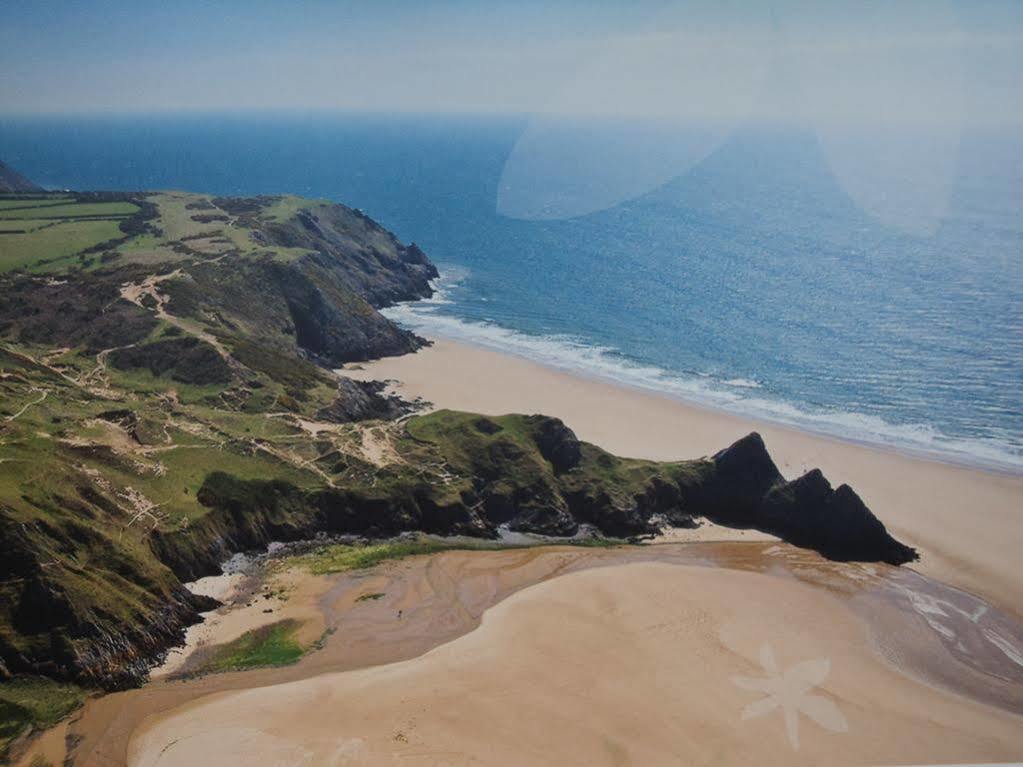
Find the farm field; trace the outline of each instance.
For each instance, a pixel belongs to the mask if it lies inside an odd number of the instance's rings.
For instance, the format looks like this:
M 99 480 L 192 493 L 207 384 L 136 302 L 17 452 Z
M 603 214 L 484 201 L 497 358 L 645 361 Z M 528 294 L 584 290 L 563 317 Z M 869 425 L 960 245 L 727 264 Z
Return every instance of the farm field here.
M 31 271 L 47 271 L 68 266 L 71 259 L 79 257 L 85 268 L 97 262 L 89 256 L 106 243 L 114 245 L 129 238 L 121 225 L 140 212 L 139 206 L 127 201 L 92 201 L 61 195 L 51 197 L 40 195 L 32 196 L 10 195 L 0 197 L 0 271 L 23 269 Z

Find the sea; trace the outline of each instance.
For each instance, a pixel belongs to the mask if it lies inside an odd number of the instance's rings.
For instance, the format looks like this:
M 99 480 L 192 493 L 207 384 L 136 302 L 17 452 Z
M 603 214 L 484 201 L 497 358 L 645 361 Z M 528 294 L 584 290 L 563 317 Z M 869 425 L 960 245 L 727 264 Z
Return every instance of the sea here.
M 895 160 L 928 145 L 927 128 L 905 129 L 881 151 L 834 157 L 835 142 L 813 127 L 741 124 L 719 132 L 696 153 L 649 151 L 662 132 L 640 132 L 631 146 L 616 125 L 613 142 L 592 141 L 593 154 L 568 157 L 582 169 L 574 193 L 596 189 L 593 199 L 559 208 L 557 196 L 508 211 L 508 184 L 532 173 L 534 195 L 564 191 L 564 167 L 547 180 L 520 157 L 538 142 L 529 116 L 317 113 L 0 117 L 0 159 L 51 189 L 180 189 L 231 195 L 290 193 L 339 201 L 363 210 L 405 240 L 417 242 L 442 270 L 434 299 L 387 309 L 389 316 L 418 331 L 470 342 L 566 369 L 706 406 L 849 439 L 1000 471 L 1023 472 L 1023 133 L 993 128 L 963 130 L 942 146 L 940 205 L 928 221 L 901 220 L 884 187 L 857 182 L 856 172 L 889 171 L 895 200 L 934 199 L 933 184 L 916 194 Z M 553 154 L 534 153 L 534 161 L 549 170 L 545 157 L 566 157 L 555 141 Z M 562 147 L 591 146 L 561 133 Z M 592 139 L 593 125 L 570 128 Z M 605 165 L 615 174 L 592 173 Z

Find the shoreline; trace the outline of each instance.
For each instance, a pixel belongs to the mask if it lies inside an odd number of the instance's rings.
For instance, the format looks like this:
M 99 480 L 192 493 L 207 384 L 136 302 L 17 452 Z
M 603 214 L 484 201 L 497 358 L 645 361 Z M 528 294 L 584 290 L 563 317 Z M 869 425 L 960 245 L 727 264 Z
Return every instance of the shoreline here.
M 513 358 L 529 364 L 537 365 L 568 376 L 629 391 L 641 395 L 658 398 L 706 413 L 746 421 L 759 431 L 765 428 L 785 430 L 824 440 L 915 460 L 1001 476 L 1023 479 L 1023 467 L 1014 467 L 1008 464 L 960 457 L 955 453 L 929 450 L 912 446 L 841 435 L 803 424 L 737 412 L 725 406 L 680 395 L 578 368 L 557 365 L 533 359 L 526 355 L 510 350 L 502 350 L 490 345 L 466 339 L 445 336 L 439 332 L 427 339 L 433 344 L 439 341 L 456 344 Z M 374 360 L 355 364 L 372 365 L 382 360 Z
M 817 428 L 810 422 L 749 412 L 717 402 L 713 398 L 674 392 L 611 374 L 602 374 L 578 365 L 564 364 L 548 359 L 540 359 L 512 346 L 505 348 L 498 344 L 459 334 L 446 334 L 444 330 L 413 327 L 407 317 L 396 314 L 387 316 L 400 325 L 408 327 L 432 344 L 438 342 L 455 344 L 512 358 L 561 373 L 567 376 L 666 400 L 689 408 L 738 419 L 776 429 L 784 429 L 838 442 L 915 459 L 1000 475 L 1023 478 L 1023 465 L 1000 459 L 979 457 L 964 450 L 935 449 L 889 440 L 853 436 L 841 433 L 841 426 Z M 511 336 L 522 335 L 517 331 L 507 330 Z M 379 363 L 379 359 L 354 365 Z M 423 300 L 407 304 L 412 307 L 418 306 Z M 946 439 L 954 442 L 958 439 L 945 435 Z
M 1021 752 L 1019 687 L 1005 687 L 1008 699 L 977 699 L 987 674 L 970 666 L 985 655 L 951 657 L 938 629 L 909 630 L 920 611 L 889 603 L 885 583 L 898 576 L 898 568 L 834 564 L 786 545 L 748 543 L 577 551 L 453 552 L 408 560 L 365 573 L 384 596 L 371 604 L 352 604 L 351 595 L 372 585 L 342 577 L 323 605 L 344 599 L 343 630 L 328 643 L 327 655 L 348 643 L 343 662 L 308 656 L 318 669 L 271 670 L 207 686 L 197 696 L 160 684 L 134 697 L 152 712 L 117 728 L 129 764 L 162 767 L 244 758 L 252 764 L 292 762 L 391 764 L 395 758 L 411 763 L 514 764 L 621 763 L 610 756 L 628 756 L 633 763 L 660 764 L 670 754 L 697 763 L 714 762 L 745 765 L 754 756 L 764 764 L 889 763 L 895 760 L 935 761 L 1010 760 Z M 797 733 L 787 733 L 780 711 L 765 717 L 745 715 L 761 686 L 741 681 L 782 671 L 813 670 L 812 682 L 834 705 L 804 710 Z M 874 645 L 877 632 L 894 640 L 898 663 Z M 962 617 L 950 629 L 970 645 L 971 623 Z M 923 599 L 931 592 L 922 581 L 909 589 Z M 914 671 L 950 671 L 947 681 Z M 106 749 L 83 755 L 90 764 Z M 359 647 L 370 654 L 353 663 Z
M 780 471 L 789 479 L 818 467 L 834 485 L 849 483 L 899 540 L 919 548 L 922 558 L 911 566 L 929 576 L 984 597 L 1022 618 L 1023 610 L 1016 602 L 1023 591 L 1023 576 L 1014 565 L 1018 551 L 1023 549 L 1023 528 L 1016 510 L 1023 505 L 1023 476 L 940 461 L 746 417 L 689 403 L 671 396 L 575 373 L 475 344 L 434 335 L 432 345 L 407 356 L 380 359 L 340 369 L 342 374 L 360 380 L 390 380 L 394 391 L 409 399 L 420 397 L 438 407 L 496 415 L 511 412 L 542 413 L 560 418 L 582 438 L 620 455 L 655 460 L 689 459 L 714 453 L 754 430 L 761 433 Z

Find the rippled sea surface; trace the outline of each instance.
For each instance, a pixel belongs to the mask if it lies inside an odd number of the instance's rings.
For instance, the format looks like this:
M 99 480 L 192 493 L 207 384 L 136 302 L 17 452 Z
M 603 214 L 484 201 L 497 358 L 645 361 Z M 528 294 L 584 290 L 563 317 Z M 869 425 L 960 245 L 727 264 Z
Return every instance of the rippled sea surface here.
M 392 309 L 392 316 L 425 332 L 439 332 L 573 369 L 708 404 L 855 439 L 923 451 L 966 462 L 1023 471 L 1023 137 L 991 130 L 963 134 L 948 183 L 947 208 L 933 233 L 906 232 L 863 211 L 835 176 L 814 132 L 749 126 L 736 131 L 707 158 L 667 184 L 611 208 L 571 220 L 525 221 L 499 216 L 496 207 L 502 170 L 527 121 L 507 118 L 320 115 L 0 119 L 0 157 L 45 186 L 90 189 L 179 188 L 223 194 L 293 193 L 342 201 L 361 208 L 407 240 L 415 240 L 442 268 L 441 294 L 434 301 Z

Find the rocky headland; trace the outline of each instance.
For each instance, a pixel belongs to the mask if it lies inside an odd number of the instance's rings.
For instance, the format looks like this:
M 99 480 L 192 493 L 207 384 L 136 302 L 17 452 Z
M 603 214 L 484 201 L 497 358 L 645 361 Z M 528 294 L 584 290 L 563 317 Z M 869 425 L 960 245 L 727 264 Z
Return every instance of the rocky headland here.
M 10 234 L 0 234 L 0 678 L 36 677 L 106 690 L 135 685 L 212 602 L 189 592 L 182 583 L 218 572 L 221 561 L 236 552 L 323 535 L 391 536 L 408 531 L 496 538 L 500 529 L 572 537 L 585 524 L 603 536 L 634 537 L 708 521 L 765 531 L 834 559 L 908 563 L 916 551 L 894 539 L 849 486 L 833 488 L 816 469 L 787 482 L 755 432 L 711 457 L 670 463 L 621 458 L 580 440 L 560 420 L 539 415 L 486 416 L 446 410 L 411 416 L 416 406 L 387 394 L 380 384 L 353 381 L 333 371 L 343 363 L 414 352 L 426 342 L 381 315 L 380 307 L 429 296 L 436 268 L 415 244 L 405 245 L 363 213 L 341 205 L 292 197 L 226 198 L 184 193 L 33 193 L 0 197 Z M 56 226 L 80 248 L 56 252 L 34 246 Z

